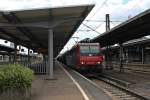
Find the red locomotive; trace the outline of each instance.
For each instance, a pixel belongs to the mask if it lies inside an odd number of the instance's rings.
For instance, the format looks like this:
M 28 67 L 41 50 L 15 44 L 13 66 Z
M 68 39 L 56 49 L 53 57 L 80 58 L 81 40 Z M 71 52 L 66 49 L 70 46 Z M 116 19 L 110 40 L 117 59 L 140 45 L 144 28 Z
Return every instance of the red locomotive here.
M 77 45 L 73 46 L 71 50 L 67 51 L 63 56 L 62 59 L 63 57 L 63 61 L 67 66 L 71 66 L 70 67 L 78 70 L 83 72 L 84 71 L 88 72 L 91 71 L 96 71 L 100 72 L 102 71 L 102 67 L 103 57 L 101 53 L 100 46 L 100 44 L 98 43 L 78 43 Z

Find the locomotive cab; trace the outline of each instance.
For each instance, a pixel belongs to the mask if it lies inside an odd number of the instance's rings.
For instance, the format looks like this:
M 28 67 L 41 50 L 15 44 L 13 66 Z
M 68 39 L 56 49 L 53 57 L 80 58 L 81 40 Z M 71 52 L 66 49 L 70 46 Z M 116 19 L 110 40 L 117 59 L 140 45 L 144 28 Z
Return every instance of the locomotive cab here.
M 63 59 L 66 59 L 63 61 L 65 61 L 67 66 L 77 70 L 81 72 L 102 72 L 103 66 L 102 68 L 103 57 L 101 53 L 100 44 L 98 43 L 78 43 L 78 44 L 74 46 L 68 51 L 63 55 Z
M 80 43 L 79 46 L 79 61 L 78 66 L 80 66 L 80 69 L 83 70 L 93 70 L 102 71 L 102 67 L 103 57 L 101 53 L 100 47 L 99 43 Z

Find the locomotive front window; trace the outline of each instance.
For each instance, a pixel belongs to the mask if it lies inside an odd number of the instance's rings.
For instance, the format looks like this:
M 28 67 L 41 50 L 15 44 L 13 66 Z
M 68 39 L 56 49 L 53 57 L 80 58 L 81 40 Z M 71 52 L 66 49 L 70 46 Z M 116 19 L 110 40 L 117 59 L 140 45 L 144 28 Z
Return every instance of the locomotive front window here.
M 99 46 L 97 45 L 94 45 L 90 46 L 90 52 L 93 54 L 99 54 L 100 52 Z
M 80 54 L 82 55 L 86 55 L 93 54 L 91 55 L 95 54 L 93 55 L 97 54 L 95 55 L 100 54 L 100 49 L 98 45 L 83 45 L 81 46 L 80 47 Z
M 80 53 L 83 54 L 89 54 L 90 52 L 89 46 L 85 46 L 87 45 L 83 46 L 80 46 Z

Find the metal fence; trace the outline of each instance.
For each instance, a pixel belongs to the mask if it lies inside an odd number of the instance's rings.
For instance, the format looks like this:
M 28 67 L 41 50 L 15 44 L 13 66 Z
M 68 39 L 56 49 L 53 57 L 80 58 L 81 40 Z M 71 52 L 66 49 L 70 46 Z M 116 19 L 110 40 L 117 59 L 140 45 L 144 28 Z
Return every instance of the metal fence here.
M 150 73 L 150 64 L 139 64 L 129 63 L 125 64 L 127 63 L 123 63 L 123 69 L 126 71 L 134 71 L 146 73 Z M 119 70 L 120 68 L 120 64 L 115 62 L 112 62 L 112 65 L 114 69 Z
M 46 74 L 46 71 L 48 63 L 47 61 L 39 61 L 35 62 L 21 62 L 19 63 L 33 70 L 35 74 Z
M 47 64 L 48 66 L 48 61 L 35 61 L 33 62 L 24 61 L 20 62 L 15 62 L 17 63 L 25 66 L 26 67 L 27 67 L 33 70 L 35 74 L 46 74 Z M 7 64 L 13 64 L 13 62 L 0 62 L 0 65 Z

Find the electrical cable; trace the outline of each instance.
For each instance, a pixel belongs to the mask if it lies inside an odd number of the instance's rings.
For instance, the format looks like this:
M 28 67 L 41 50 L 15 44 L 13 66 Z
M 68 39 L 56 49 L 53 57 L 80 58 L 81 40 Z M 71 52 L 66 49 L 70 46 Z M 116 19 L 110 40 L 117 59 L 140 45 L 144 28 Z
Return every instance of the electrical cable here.
M 113 24 L 115 23 L 114 22 L 111 22 L 111 23 L 114 27 L 118 25 Z
M 82 22 L 83 25 L 95 32 L 99 34 L 102 34 L 100 33 L 94 29 L 87 25 L 83 23 Z
M 99 11 L 100 11 L 101 8 L 106 4 L 108 0 L 105 0 L 101 5 L 95 12 L 91 17 L 90 15 L 89 21 L 94 15 L 95 17 L 95 14 Z
M 88 18 L 89 21 L 93 16 L 95 16 L 95 14 L 99 11 L 100 11 L 101 8 L 106 4 L 108 0 L 104 0 L 104 1 L 99 8 L 95 11 L 93 15 Z M 88 22 L 84 23 L 87 24 L 87 23 Z M 82 26 L 81 29 L 83 28 Z
M 104 22 L 102 22 L 102 23 L 98 25 L 95 29 L 96 30 L 100 27 L 101 27 Z
M 83 21 L 94 22 L 107 22 L 104 20 L 85 20 Z M 110 22 L 123 22 L 125 21 L 121 20 L 116 21 L 118 20 L 114 20 Z

